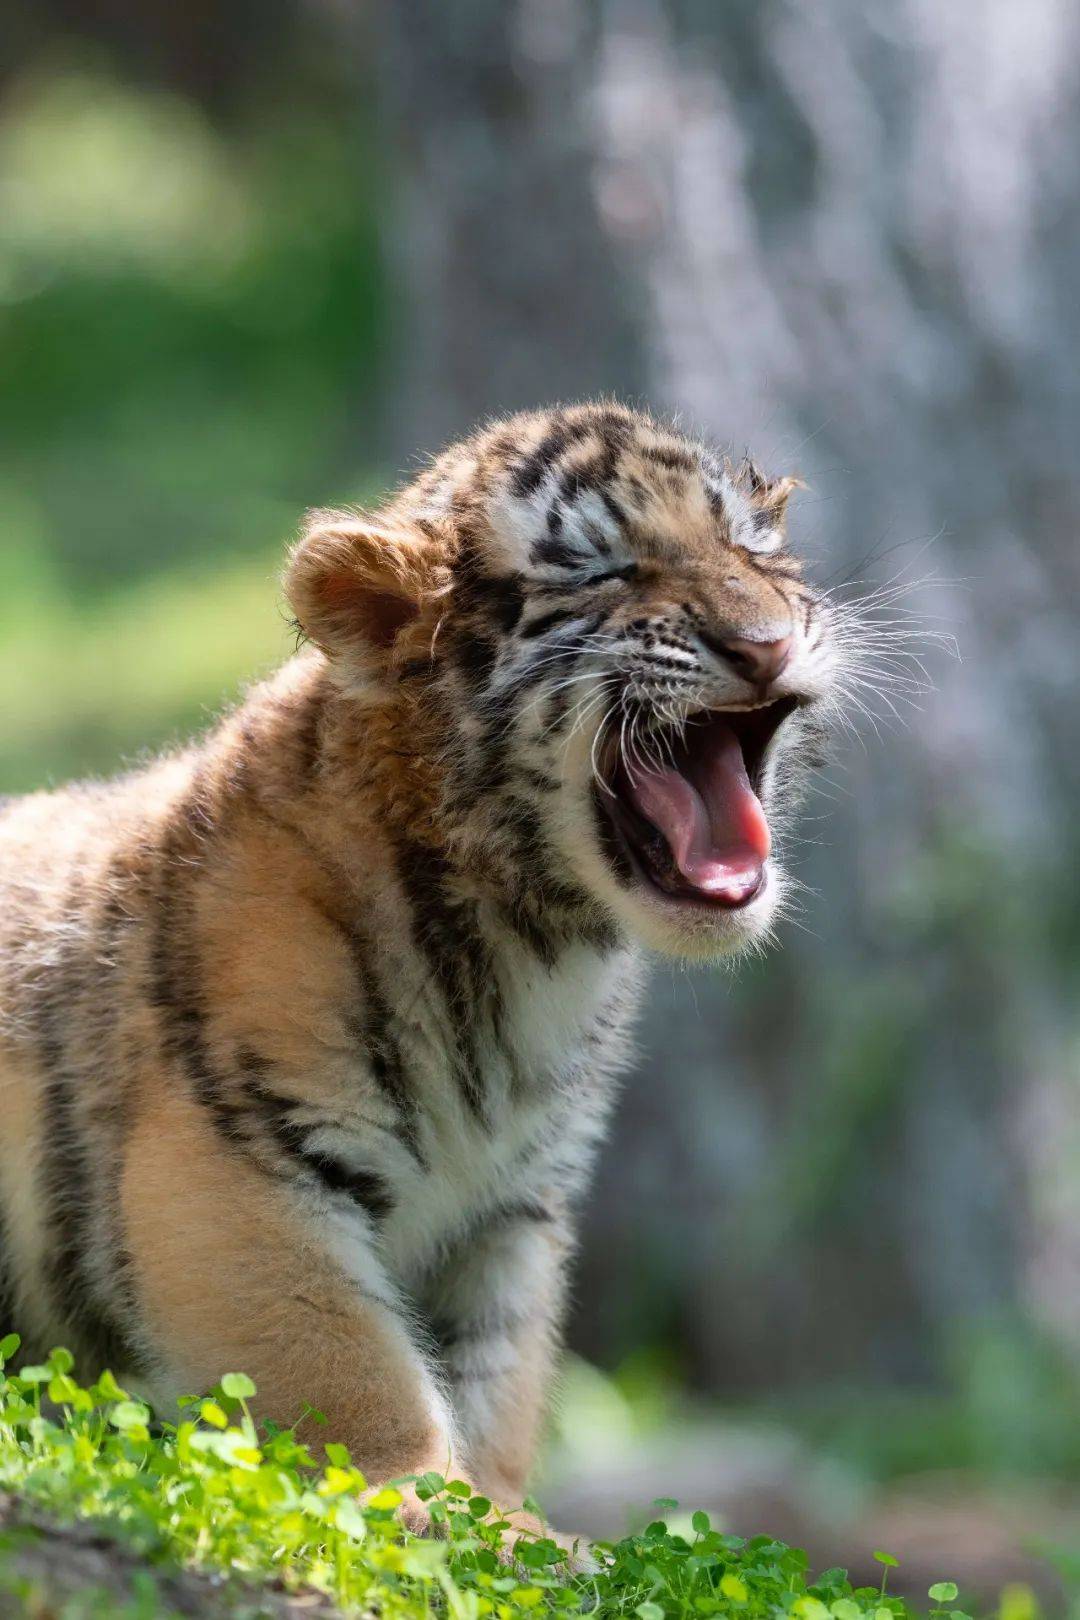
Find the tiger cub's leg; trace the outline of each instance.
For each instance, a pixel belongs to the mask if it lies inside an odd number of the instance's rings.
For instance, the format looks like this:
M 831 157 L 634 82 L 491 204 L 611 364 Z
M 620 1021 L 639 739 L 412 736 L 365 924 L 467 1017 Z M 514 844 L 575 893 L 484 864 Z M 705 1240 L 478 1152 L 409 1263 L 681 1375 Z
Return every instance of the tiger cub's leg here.
M 532 1200 L 494 1211 L 480 1231 L 448 1256 L 425 1301 L 449 1385 L 463 1455 L 472 1478 L 500 1507 L 513 1509 L 521 1503 L 532 1463 L 557 1344 L 571 1241 L 565 1213 Z
M 371 1484 L 429 1470 L 460 1474 L 450 1410 L 373 1246 L 357 1240 L 354 1220 L 338 1231 L 332 1209 L 311 1225 L 303 1220 L 289 1189 L 222 1144 L 198 1104 L 176 1095 L 136 1125 L 129 1139 L 121 1192 L 132 1254 L 133 1280 L 145 1331 L 156 1348 L 161 1370 L 149 1392 L 159 1404 L 211 1387 L 228 1369 L 248 1372 L 257 1385 L 256 1413 L 287 1425 L 301 1418 L 307 1403 L 326 1414 L 326 1429 L 300 1427 L 311 1445 L 330 1439 L 344 1443 Z M 409 1497 L 403 1514 L 412 1528 L 426 1528 L 426 1511 Z

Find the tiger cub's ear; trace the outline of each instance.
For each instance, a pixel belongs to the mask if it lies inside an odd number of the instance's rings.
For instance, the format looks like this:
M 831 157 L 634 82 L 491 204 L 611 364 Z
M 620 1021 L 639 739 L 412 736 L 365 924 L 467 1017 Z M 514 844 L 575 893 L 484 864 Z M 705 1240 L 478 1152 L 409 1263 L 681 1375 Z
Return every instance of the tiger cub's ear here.
M 447 572 L 437 543 L 414 529 L 347 512 L 319 511 L 309 514 L 304 535 L 292 550 L 285 578 L 286 594 L 304 634 L 331 656 L 368 666 L 387 661 L 401 632 L 416 619 L 426 601 L 446 588 Z
M 788 501 L 793 492 L 808 487 L 800 477 L 789 475 L 771 480 L 749 457 L 745 457 L 735 472 L 735 483 L 746 490 L 754 504 L 759 510 L 768 512 L 778 525 L 783 523 Z

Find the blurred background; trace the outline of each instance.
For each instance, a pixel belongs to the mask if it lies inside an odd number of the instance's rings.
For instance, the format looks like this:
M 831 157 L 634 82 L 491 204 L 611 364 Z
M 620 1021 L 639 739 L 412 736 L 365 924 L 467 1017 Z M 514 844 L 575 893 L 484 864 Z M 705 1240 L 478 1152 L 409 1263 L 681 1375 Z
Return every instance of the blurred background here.
M 611 390 L 809 481 L 792 523 L 819 579 L 847 592 L 884 587 L 961 652 L 927 644 L 928 691 L 895 691 L 823 775 L 795 857 L 806 900 L 779 953 L 734 975 L 658 971 L 641 1047 L 586 1222 L 567 1376 L 540 1494 L 567 1528 L 618 1532 L 661 1491 L 749 1533 L 767 1530 L 862 1572 L 879 1546 L 899 1555 L 908 1585 L 950 1575 L 977 1592 L 1028 1580 L 1054 1604 L 1049 1546 L 1064 1567 L 1080 1548 L 1080 673 L 1080 11 L 1067 0 L 820 0 L 812 6 L 773 0 L 257 0 L 7 0 L 0 97 L 0 792 L 106 771 L 189 732 L 289 649 L 275 574 L 304 506 L 375 498 L 423 453 L 492 411 Z

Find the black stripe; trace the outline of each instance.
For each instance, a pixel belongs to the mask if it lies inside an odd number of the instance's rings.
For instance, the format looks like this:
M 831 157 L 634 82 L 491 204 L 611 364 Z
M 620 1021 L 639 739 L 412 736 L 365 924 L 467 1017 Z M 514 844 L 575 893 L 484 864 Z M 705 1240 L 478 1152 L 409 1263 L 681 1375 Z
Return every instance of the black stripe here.
M 558 746 L 563 731 L 583 694 L 579 686 L 571 686 L 569 682 L 565 682 L 547 694 L 543 735 L 547 740 L 550 752 Z M 598 677 L 602 685 L 604 678 Z
M 317 684 L 308 691 L 297 706 L 293 739 L 295 777 L 297 785 L 307 786 L 313 778 L 320 760 L 321 732 L 326 695 L 321 684 Z
M 514 707 L 537 685 L 547 678 L 553 667 L 550 662 L 551 648 L 537 647 L 532 652 L 528 660 L 500 685 L 498 695 L 501 711 L 494 728 L 495 734 L 500 737 L 505 737 L 507 724 L 506 711 Z M 574 644 L 565 648 L 565 657 L 569 659 L 579 656 L 580 648 Z
M 594 457 L 591 461 L 566 468 L 560 477 L 557 498 L 571 507 L 581 494 L 593 488 L 597 471 L 608 464 L 605 459 Z
M 645 459 L 670 470 L 691 474 L 699 470 L 699 463 L 688 450 L 672 447 L 643 444 L 638 446 L 639 452 Z
M 398 1117 L 397 1136 L 421 1169 L 428 1169 L 427 1160 L 419 1141 L 419 1108 L 414 1089 L 411 1084 L 401 1048 L 392 1031 L 390 1006 L 383 992 L 373 965 L 373 950 L 370 942 L 357 926 L 346 929 L 353 967 L 363 1001 L 363 1013 L 347 1021 L 351 1032 L 366 1054 L 372 1076 L 384 1095 L 395 1107 Z
M 740 547 L 740 552 L 744 561 L 751 567 L 758 576 L 766 580 L 787 607 L 789 599 L 777 580 L 790 578 L 783 569 L 777 569 L 771 566 L 768 556 Z
M 621 529 L 625 528 L 626 522 L 626 514 L 607 488 L 601 488 L 599 492 L 600 498 L 613 522 Z
M 549 968 L 553 966 L 558 956 L 557 944 L 549 929 L 542 925 L 538 916 L 539 908 L 535 894 L 530 893 L 526 900 L 508 907 L 506 913 L 509 924 L 521 941 L 529 947 L 544 966 Z
M 494 637 L 465 629 L 456 636 L 453 644 L 456 664 L 474 689 L 486 685 L 500 652 L 500 642 Z
M 533 493 L 562 453 L 574 440 L 585 436 L 590 430 L 590 424 L 580 422 L 570 425 L 562 417 L 556 416 L 549 431 L 536 447 L 521 460 L 511 473 L 510 487 L 513 494 L 523 498 Z
M 581 618 L 580 627 L 573 638 L 568 637 L 564 646 L 534 648 L 528 658 L 499 691 L 500 703 L 504 709 L 515 704 L 554 670 L 561 675 L 569 672 L 573 661 L 582 656 L 581 639 L 593 635 L 608 619 L 608 609 Z M 499 722 L 500 735 L 505 732 L 505 715 Z M 561 668 L 551 663 L 553 656 L 560 660 Z
M 560 913 L 575 915 L 586 901 L 582 892 L 570 888 L 552 875 L 555 863 L 541 818 L 531 801 L 510 794 L 500 809 L 499 831 L 509 848 L 520 883 L 508 896 L 503 911 L 506 923 L 547 969 L 552 968 L 559 956 L 560 934 L 551 922 Z
M 560 791 L 560 784 L 556 778 L 550 774 L 526 765 L 518 765 L 516 769 L 515 775 L 535 793 L 547 796 Z
M 220 1110 L 221 1086 L 208 1050 L 201 996 L 201 971 L 192 928 L 191 905 L 187 888 L 198 851 L 194 835 L 196 827 L 208 828 L 209 821 L 196 778 L 189 799 L 177 811 L 162 840 L 160 874 L 157 896 L 157 924 L 150 952 L 149 1001 L 159 1016 L 159 1032 L 164 1052 L 178 1062 L 188 1076 L 195 1098 L 210 1110 L 227 1141 L 232 1139 L 228 1116 Z
M 536 644 L 521 667 L 500 683 L 497 694 L 498 712 L 492 713 L 491 692 L 483 693 L 479 707 L 488 717 L 468 760 L 459 772 L 463 811 L 472 806 L 478 794 L 495 794 L 505 789 L 510 779 L 512 759 L 511 739 L 507 728 L 507 714 L 513 714 L 527 695 L 555 673 L 566 674 L 581 655 L 581 648 L 576 640 L 568 643 L 564 649 L 555 649 L 558 665 L 551 665 L 552 648 Z M 595 615 L 582 622 L 580 635 L 592 634 L 604 615 Z M 566 703 L 568 709 L 574 694 L 566 687 Z
M 453 588 L 453 618 L 460 624 L 468 623 L 471 618 L 476 626 L 475 633 L 490 634 L 500 631 L 509 635 L 517 626 L 526 601 L 522 577 L 517 574 L 495 576 L 483 574 L 480 558 L 474 554 L 465 557 L 458 567 Z M 431 659 L 422 666 L 426 671 L 431 669 Z
M 769 553 L 749 553 L 760 558 L 761 569 L 772 579 L 782 579 L 794 585 L 801 580 L 802 572 L 801 565 L 795 560 L 789 558 L 782 552 L 771 552 Z
M 60 1316 L 97 1361 L 114 1369 L 142 1370 L 143 1357 L 109 1301 L 102 1297 L 87 1263 L 97 1209 L 96 1190 L 88 1161 L 93 1150 L 83 1136 L 76 1099 L 84 1081 L 78 1064 L 67 1048 L 66 1035 L 71 1026 L 72 1007 L 84 988 L 83 961 L 76 938 L 63 945 L 36 1011 L 37 1057 L 45 1079 L 42 1098 L 42 1157 L 38 1167 L 42 1203 L 51 1240 L 45 1262 L 49 1290 Z M 77 919 L 78 888 L 74 889 L 68 910 L 73 922 Z M 120 1250 L 115 1259 L 121 1268 L 126 1258 Z
M 343 1193 L 378 1220 L 393 1210 L 395 1200 L 384 1178 L 371 1170 L 354 1170 L 328 1150 L 309 1146 L 312 1131 L 320 1128 L 320 1123 L 301 1124 L 290 1116 L 309 1105 L 305 1100 L 276 1091 L 265 1083 L 265 1076 L 274 1068 L 272 1063 L 247 1047 L 236 1052 L 236 1066 L 247 1076 L 241 1097 L 227 1105 L 237 1116 L 251 1123 L 257 1120 L 292 1166 L 313 1175 L 328 1190 Z M 252 1154 L 253 1161 L 260 1170 L 270 1171 L 268 1164 L 256 1154 Z M 258 1136 L 249 1131 L 247 1141 L 252 1148 L 258 1143 Z
M 429 1168 L 419 1141 L 419 1107 L 401 1048 L 393 1034 L 391 1010 L 373 966 L 374 952 L 371 942 L 358 924 L 311 900 L 325 922 L 340 935 L 346 948 L 363 1004 L 363 1012 L 345 1016 L 346 1028 L 366 1056 L 373 1079 L 394 1107 L 397 1118 L 395 1126 L 385 1128 L 397 1137 L 421 1169 Z M 259 1054 L 241 1049 L 235 1059 L 244 1071 L 263 1079 L 273 1065 Z M 208 1095 L 225 1135 L 236 1139 L 238 1128 L 235 1112 Z M 213 1076 L 204 1047 L 198 1069 Z M 319 858 L 311 846 L 306 846 L 314 861 Z M 288 829 L 293 836 L 298 836 L 295 828 Z
M 517 1224 L 552 1224 L 556 1220 L 552 1210 L 538 1199 L 521 1199 L 500 1205 L 483 1219 L 482 1230 L 486 1231 L 503 1226 Z
M 534 581 L 530 589 L 530 599 L 534 604 L 554 599 L 565 600 L 570 593 L 587 589 L 590 582 L 587 578 L 580 581 L 565 580 L 544 582 L 540 580 Z
M 588 413 L 569 421 L 560 415 L 554 416 L 550 429 L 538 446 L 524 457 L 512 471 L 510 485 L 512 492 L 521 498 L 533 493 L 562 455 L 571 445 L 592 434 L 600 437 L 603 448 L 594 461 L 579 471 L 575 468 L 569 475 L 572 490 L 591 487 L 612 476 L 620 454 L 630 440 L 631 424 L 617 413 L 602 410 Z
M 636 427 L 623 411 L 604 406 L 593 410 L 591 422 L 609 452 L 622 451 L 636 436 Z
M 505 789 L 510 779 L 511 761 L 505 719 L 498 716 L 490 719 L 475 746 L 477 758 L 458 773 L 460 780 L 459 804 L 465 814 L 474 806 L 478 796 L 495 794 Z
M 94 1120 L 113 1132 L 117 1143 L 125 1137 L 133 1122 L 123 1066 L 116 1063 L 116 1039 L 123 1006 L 118 981 L 125 962 L 126 949 L 133 918 L 131 907 L 143 893 L 144 875 L 139 860 L 130 853 L 113 856 L 106 871 L 101 900 L 93 924 L 93 979 L 91 996 L 83 996 L 80 1031 L 80 1057 L 82 1070 L 110 1076 L 108 1085 L 95 1088 Z
M 519 1331 L 535 1318 L 524 1312 L 507 1312 L 470 1318 L 455 1317 L 448 1312 L 438 1312 L 430 1318 L 427 1325 L 435 1341 L 439 1355 L 445 1358 L 454 1351 L 511 1335 Z M 455 1370 L 454 1377 L 459 1379 L 464 1375 Z
M 574 607 L 553 609 L 526 624 L 519 632 L 519 639 L 526 640 L 534 638 L 557 626 L 580 616 L 580 608 Z
M 587 565 L 592 555 L 575 547 L 561 538 L 549 534 L 536 541 L 530 550 L 530 559 L 534 565 L 546 565 L 569 570 L 578 570 Z
M 329 1190 L 345 1193 L 353 1203 L 367 1211 L 375 1221 L 383 1219 L 394 1209 L 395 1200 L 384 1179 L 373 1171 L 352 1169 L 332 1156 L 313 1150 L 305 1150 L 302 1155 L 304 1161 Z
M 591 488 L 597 476 L 609 478 L 613 475 L 617 458 L 606 451 L 602 458 L 586 465 L 568 468 L 561 476 L 555 501 L 549 513 L 548 526 L 552 534 L 558 532 L 552 525 L 552 516 L 558 512 L 558 530 L 562 528 L 563 520 L 560 502 L 573 507 L 581 493 Z M 597 552 L 604 556 L 610 555 L 610 547 L 606 537 L 596 523 L 591 520 L 583 520 L 580 525 L 584 535 Z
M 193 926 L 190 882 L 207 837 L 213 836 L 213 821 L 197 776 L 186 799 L 178 808 L 162 839 L 157 901 L 157 923 L 149 954 L 148 1001 L 158 1016 L 158 1030 L 163 1054 L 174 1061 L 187 1077 L 193 1097 L 205 1110 L 220 1140 L 230 1151 L 250 1156 L 254 1123 L 248 1112 L 227 1094 L 226 1077 L 220 1072 L 209 1047 L 202 996 L 202 968 Z
M 346 1027 L 364 1056 L 373 1079 L 395 1110 L 395 1124 L 386 1128 L 403 1146 L 421 1170 L 429 1167 L 419 1139 L 419 1108 L 400 1047 L 393 1034 L 391 1010 L 372 964 L 374 955 L 372 944 L 358 925 L 345 922 L 329 910 L 319 906 L 320 915 L 340 934 L 347 950 L 362 1003 L 362 1011 L 345 1015 Z M 245 1090 L 257 1099 L 277 1100 L 280 1107 L 301 1105 L 266 1089 L 264 1082 L 274 1065 L 260 1054 L 242 1047 L 235 1054 L 236 1067 L 252 1081 Z M 244 1132 L 244 1111 L 218 1096 L 213 1103 L 216 1122 L 228 1140 L 246 1146 L 250 1136 Z M 203 1051 L 202 1070 L 208 1068 Z
M 512 575 L 503 577 L 491 577 L 484 580 L 480 591 L 485 607 L 495 618 L 499 629 L 508 634 L 515 629 L 524 607 L 525 595 L 520 576 Z
M 499 822 L 500 830 L 509 837 L 516 856 L 531 885 L 541 882 L 552 866 L 551 851 L 540 817 L 534 805 L 529 801 L 515 796 L 510 798 L 500 807 Z
M 232 1149 L 245 1151 L 257 1165 L 258 1123 L 270 1129 L 279 1147 L 301 1162 L 331 1190 L 343 1192 L 377 1218 L 386 1214 L 394 1203 L 383 1185 L 367 1172 L 353 1172 L 332 1155 L 306 1147 L 306 1131 L 289 1121 L 288 1112 L 301 1105 L 293 1099 L 277 1095 L 260 1084 L 270 1065 L 256 1053 L 240 1050 L 236 1065 L 250 1077 L 240 1097 L 229 1097 L 207 1045 L 197 947 L 191 931 L 190 908 L 180 883 L 189 871 L 191 829 L 207 835 L 213 826 L 196 782 L 190 800 L 166 837 L 162 884 L 159 893 L 159 924 L 152 955 L 155 1006 L 161 1015 L 163 1046 L 187 1071 L 196 1098 L 208 1109 L 217 1132 Z M 413 1116 L 405 1099 L 399 1060 L 386 1031 L 388 1013 L 372 980 L 364 979 L 367 1022 L 362 1027 L 362 1036 L 373 1074 L 383 1090 L 392 1095 L 402 1119 L 400 1138 L 418 1160 Z M 353 962 L 361 964 L 357 936 L 346 930 Z
M 483 1078 L 477 1052 L 478 1023 L 486 1010 L 493 1020 L 498 1017 L 499 999 L 491 953 L 463 902 L 454 902 L 447 886 L 452 871 L 441 853 L 425 845 L 403 843 L 399 852 L 399 873 L 412 916 L 415 942 L 424 955 L 443 996 L 451 1028 L 455 1074 L 466 1105 L 477 1120 L 483 1121 L 485 1104 Z
M 596 552 L 605 557 L 611 556 L 611 549 L 603 532 L 596 523 L 591 520 L 585 520 L 582 525 L 583 533 Z M 603 577 L 618 577 L 623 572 L 619 570 L 612 575 L 602 576 Z
M 626 441 L 624 434 L 620 436 L 611 435 L 606 438 L 601 449 L 588 460 L 566 469 L 560 481 L 559 492 L 562 499 L 568 503 L 584 492 L 595 491 L 621 530 L 625 522 L 624 515 L 611 499 L 609 487 L 616 475 L 620 456 Z
M 289 1109 L 304 1106 L 299 1101 L 288 1099 L 275 1099 L 285 1105 L 277 1111 L 268 1113 L 266 1121 L 279 1148 L 296 1164 L 314 1175 L 327 1190 L 345 1194 L 353 1203 L 366 1210 L 376 1221 L 385 1218 L 394 1208 L 395 1200 L 384 1178 L 371 1170 L 351 1168 L 334 1155 L 324 1150 L 308 1146 L 310 1128 L 295 1123 L 288 1118 Z

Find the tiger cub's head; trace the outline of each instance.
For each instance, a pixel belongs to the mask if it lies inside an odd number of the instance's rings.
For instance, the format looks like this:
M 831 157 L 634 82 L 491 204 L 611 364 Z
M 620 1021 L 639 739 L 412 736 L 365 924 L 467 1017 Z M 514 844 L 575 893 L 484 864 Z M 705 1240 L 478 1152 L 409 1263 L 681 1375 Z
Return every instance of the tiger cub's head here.
M 316 512 L 291 559 L 287 588 L 301 627 L 325 653 L 347 699 L 396 708 L 410 717 L 405 745 L 439 785 L 432 829 L 470 870 L 490 877 L 511 911 L 537 928 L 585 919 L 675 956 L 717 956 L 754 944 L 766 935 L 786 887 L 776 850 L 805 766 L 814 763 L 839 659 L 829 607 L 785 545 L 784 512 L 794 479 L 769 480 L 748 460 L 737 466 L 629 408 L 599 403 L 527 414 L 493 425 L 447 451 L 378 513 Z M 400 791 L 408 794 L 408 762 L 400 766 Z

